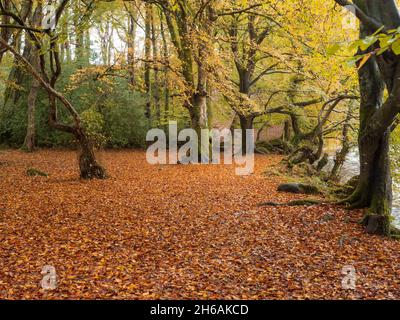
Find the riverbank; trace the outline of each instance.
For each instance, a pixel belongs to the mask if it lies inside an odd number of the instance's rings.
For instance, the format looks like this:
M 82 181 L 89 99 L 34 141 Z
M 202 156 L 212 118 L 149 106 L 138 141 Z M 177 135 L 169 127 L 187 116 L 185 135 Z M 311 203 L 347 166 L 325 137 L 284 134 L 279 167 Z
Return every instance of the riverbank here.
M 258 203 L 268 201 L 282 202 L 299 199 L 303 197 L 275 192 L 282 181 L 276 176 L 265 176 L 264 171 L 273 169 L 280 161 L 280 156 L 256 156 L 256 173 L 248 177 L 235 176 L 234 166 L 152 166 L 147 164 L 144 151 L 108 151 L 98 155 L 111 177 L 104 181 L 79 181 L 75 152 L 43 150 L 32 154 L 8 150 L 0 153 L 0 299 L 106 299 L 298 299 L 302 298 L 327 299 L 400 299 L 400 266 L 396 263 L 400 257 L 400 242 L 366 234 L 361 226 L 356 223 L 363 215 L 360 211 L 347 211 L 340 207 L 332 206 L 259 208 Z M 41 271 L 45 265 L 55 266 L 58 280 L 57 287 L 53 292 L 40 289 Z M 344 266 L 354 266 L 357 277 L 355 290 L 344 290 L 342 284 Z M 30 168 L 35 168 L 49 174 L 49 177 L 28 177 L 25 171 Z

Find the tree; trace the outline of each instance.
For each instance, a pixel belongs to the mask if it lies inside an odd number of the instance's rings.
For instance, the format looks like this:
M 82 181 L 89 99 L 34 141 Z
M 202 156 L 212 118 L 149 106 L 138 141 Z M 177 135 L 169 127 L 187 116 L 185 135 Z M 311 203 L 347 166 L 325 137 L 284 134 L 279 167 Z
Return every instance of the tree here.
M 364 220 L 368 232 L 379 234 L 390 235 L 393 230 L 391 226 L 392 191 L 392 182 L 390 168 L 389 145 L 390 133 L 400 109 L 400 58 L 390 49 L 380 55 L 373 54 L 379 47 L 378 42 L 365 52 L 359 52 L 369 54 L 369 60 L 359 67 L 359 79 L 361 96 L 360 111 L 360 127 L 359 142 L 361 170 L 357 188 L 351 196 L 344 201 L 354 208 L 368 208 L 368 212 Z M 400 25 L 400 17 L 398 8 L 395 0 L 356 0 L 352 3 L 345 0 L 335 0 L 339 5 L 354 9 L 355 14 L 360 21 L 360 38 L 363 39 L 374 34 L 378 31 L 386 32 L 391 29 L 397 29 Z M 384 101 L 384 92 L 386 88 L 388 96 Z
M 149 128 L 151 124 L 152 113 L 151 111 L 152 107 L 152 103 L 151 72 L 151 58 L 152 40 L 151 31 L 153 19 L 152 4 L 148 3 L 145 3 L 145 64 L 144 79 L 146 94 L 146 117 L 149 123 Z
M 136 38 L 137 22 L 138 14 L 136 10 L 134 10 L 132 3 L 124 3 L 125 10 L 128 14 L 128 18 L 126 35 L 127 49 L 128 50 L 127 55 L 127 60 L 130 76 L 130 83 L 133 89 L 136 84 L 136 77 L 135 60 L 136 54 L 135 50 Z
M 79 164 L 81 177 L 85 179 L 98 178 L 102 179 L 106 177 L 106 173 L 103 167 L 96 160 L 92 144 L 85 131 L 78 113 L 72 105 L 55 87 L 58 79 L 61 74 L 61 63 L 59 53 L 57 27 L 60 19 L 69 0 L 63 0 L 56 9 L 53 26 L 45 30 L 28 25 L 17 13 L 7 10 L 5 5 L 0 0 L 0 15 L 10 17 L 14 24 L 10 27 L 24 30 L 26 35 L 32 42 L 39 57 L 39 62 L 40 68 L 36 69 L 32 64 L 11 45 L 4 39 L 0 37 L 0 44 L 14 55 L 24 66 L 27 72 L 33 76 L 48 93 L 49 105 L 49 123 L 53 128 L 73 135 L 79 143 L 80 148 L 79 153 Z M 60 101 L 72 118 L 73 125 L 59 123 L 57 113 L 57 101 Z M 46 49 L 43 38 L 47 40 L 48 49 Z M 33 3 L 30 1 L 26 4 L 31 7 Z M 47 67 L 47 61 L 50 61 L 50 68 Z M 46 36 L 41 38 L 37 35 Z
M 0 34 L 1 38 L 5 39 L 8 42 L 10 39 L 12 30 L 8 28 L 2 28 Z M 8 16 L 2 16 L 2 20 L 1 21 L 2 25 L 8 25 L 10 22 L 10 17 Z M 1 63 L 4 53 L 8 50 L 2 46 L 0 46 L 0 63 Z M 4 5 L 5 10 L 10 10 L 11 3 L 7 1 Z
M 358 96 L 348 95 L 339 95 L 339 96 L 329 100 L 324 103 L 319 113 L 316 125 L 309 132 L 302 132 L 298 127 L 296 130 L 296 139 L 303 142 L 291 154 L 288 159 L 289 165 L 296 165 L 307 161 L 311 164 L 313 164 L 319 160 L 323 154 L 324 148 L 324 140 L 325 136 L 331 133 L 338 127 L 335 123 L 327 125 L 333 113 L 342 101 L 347 100 L 358 99 Z M 303 107 L 308 105 L 306 104 L 297 104 L 297 106 Z M 321 171 L 321 162 L 318 166 Z M 310 104 L 315 103 L 311 100 Z
M 340 179 L 339 175 L 345 163 L 347 157 L 353 146 L 352 139 L 352 131 L 355 131 L 352 125 L 355 117 L 353 116 L 354 112 L 354 104 L 351 102 L 348 103 L 348 108 L 345 119 L 343 125 L 341 136 L 341 148 L 336 154 L 333 167 L 332 168 L 329 179 L 332 181 L 336 181 Z
M 189 111 L 192 128 L 199 133 L 202 128 L 207 128 L 208 124 L 207 113 L 207 93 L 206 89 L 207 75 L 204 63 L 201 58 L 203 54 L 201 41 L 200 37 L 210 33 L 205 28 L 205 19 L 210 22 L 208 9 L 210 5 L 199 4 L 193 3 L 188 0 L 178 0 L 175 5 L 171 1 L 165 0 L 158 1 L 146 1 L 158 4 L 163 11 L 171 39 L 181 63 L 181 75 L 185 82 L 184 103 L 184 107 Z
M 269 36 L 274 33 L 279 26 L 277 21 L 278 17 L 269 17 L 269 13 L 246 11 L 232 13 L 231 20 L 228 27 L 228 34 L 235 66 L 239 80 L 237 82 L 233 80 L 238 87 L 239 94 L 243 95 L 250 99 L 256 90 L 254 88 L 260 80 L 271 75 L 290 73 L 280 68 L 280 61 L 266 50 L 262 46 Z M 254 122 L 255 118 L 261 115 L 259 108 L 249 108 L 251 105 L 242 100 L 243 104 L 233 108 L 239 117 L 243 138 L 247 130 L 254 130 Z M 243 139 L 244 147 L 246 139 Z M 264 19 L 266 15 L 269 19 Z M 264 63 L 267 61 L 269 64 Z
M 34 151 L 35 147 L 36 123 L 35 115 L 36 107 L 36 103 L 40 87 L 39 81 L 32 76 L 32 83 L 31 81 L 27 102 L 28 107 L 27 112 L 27 131 L 26 136 L 24 142 L 23 148 L 30 152 Z M 25 41 L 25 47 L 26 45 L 25 52 L 26 52 L 25 56 L 35 69 L 39 69 L 39 57 L 34 47 L 30 41 Z M 42 21 L 43 17 L 43 10 L 42 1 L 38 1 L 38 3 L 31 20 L 31 25 L 36 27 L 40 25 Z

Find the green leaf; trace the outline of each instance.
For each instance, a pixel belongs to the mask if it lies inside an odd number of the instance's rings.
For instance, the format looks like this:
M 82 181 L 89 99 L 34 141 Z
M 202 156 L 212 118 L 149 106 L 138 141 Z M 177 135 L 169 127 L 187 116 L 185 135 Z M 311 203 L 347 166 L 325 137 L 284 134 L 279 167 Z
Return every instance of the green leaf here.
M 336 45 L 331 45 L 333 46 L 328 47 L 326 51 L 328 55 L 334 55 L 341 49 L 341 45 L 339 44 L 334 44 Z
M 374 36 L 378 35 L 384 28 L 384 26 L 383 26 L 377 30 L 373 35 Z
M 361 40 L 360 49 L 363 50 L 363 51 L 368 49 L 369 48 L 378 41 L 378 37 L 374 36 L 370 36 L 366 38 Z
M 400 55 L 400 41 L 399 39 L 397 40 L 393 43 L 391 47 L 393 52 L 397 55 Z
M 363 60 L 364 55 L 357 55 L 353 57 L 348 60 L 347 63 L 350 67 L 354 67 L 358 64 L 356 63 L 361 60 L 362 58 Z

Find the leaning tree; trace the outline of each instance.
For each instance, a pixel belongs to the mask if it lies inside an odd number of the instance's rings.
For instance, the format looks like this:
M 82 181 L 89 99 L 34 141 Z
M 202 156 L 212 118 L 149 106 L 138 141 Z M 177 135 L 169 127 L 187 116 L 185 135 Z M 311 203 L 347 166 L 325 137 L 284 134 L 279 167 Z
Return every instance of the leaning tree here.
M 44 88 L 48 94 L 49 102 L 49 123 L 54 129 L 71 134 L 75 137 L 79 145 L 79 164 L 81 177 L 85 179 L 97 178 L 102 179 L 106 177 L 105 169 L 97 162 L 94 152 L 92 144 L 81 121 L 80 115 L 64 95 L 56 90 L 56 84 L 61 74 L 61 65 L 58 40 L 59 39 L 58 24 L 63 13 L 70 0 L 62 0 L 55 11 L 48 28 L 43 28 L 33 25 L 29 25 L 25 18 L 21 16 L 17 10 L 12 10 L 7 4 L 8 0 L 5 1 L 0 1 L 0 16 L 7 17 L 6 24 L 0 24 L 0 31 L 8 29 L 15 30 L 23 30 L 26 35 L 26 39 L 32 43 L 32 49 L 39 58 L 39 62 L 36 66 L 26 59 L 13 44 L 14 42 L 0 36 L 0 47 L 12 53 L 17 60 L 24 66 L 26 71 Z M 60 101 L 72 119 L 72 124 L 66 124 L 60 122 L 57 115 L 58 103 Z M 34 4 L 33 0 L 26 0 L 21 4 L 30 10 Z M 38 1 L 39 5 L 43 1 Z

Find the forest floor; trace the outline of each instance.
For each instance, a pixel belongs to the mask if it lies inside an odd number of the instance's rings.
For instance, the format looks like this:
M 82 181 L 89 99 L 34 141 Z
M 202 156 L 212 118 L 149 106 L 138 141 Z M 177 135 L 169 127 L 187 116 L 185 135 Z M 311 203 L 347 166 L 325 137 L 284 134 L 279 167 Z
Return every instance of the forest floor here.
M 337 206 L 289 207 L 256 207 L 260 202 L 296 200 L 300 196 L 278 193 L 276 189 L 282 178 L 263 174 L 267 168 L 276 167 L 281 158 L 277 156 L 257 156 L 256 161 L 256 173 L 248 177 L 237 177 L 232 166 L 152 166 L 147 164 L 144 151 L 103 151 L 99 156 L 112 178 L 104 181 L 82 181 L 78 179 L 76 152 L 44 150 L 31 154 L 6 149 L 0 153 L 0 299 L 9 299 L 271 299 L 332 298 L 349 299 L 400 298 L 400 242 L 369 235 L 357 224 L 363 213 L 358 211 L 349 212 Z M 45 291 L 40 286 L 42 268 L 47 265 L 55 266 L 59 286 L 53 291 Z M 357 273 L 356 290 L 342 289 L 343 266 L 354 266 Z M 32 167 L 49 173 L 49 177 L 28 177 L 25 172 Z M 329 213 L 334 219 L 324 219 Z

